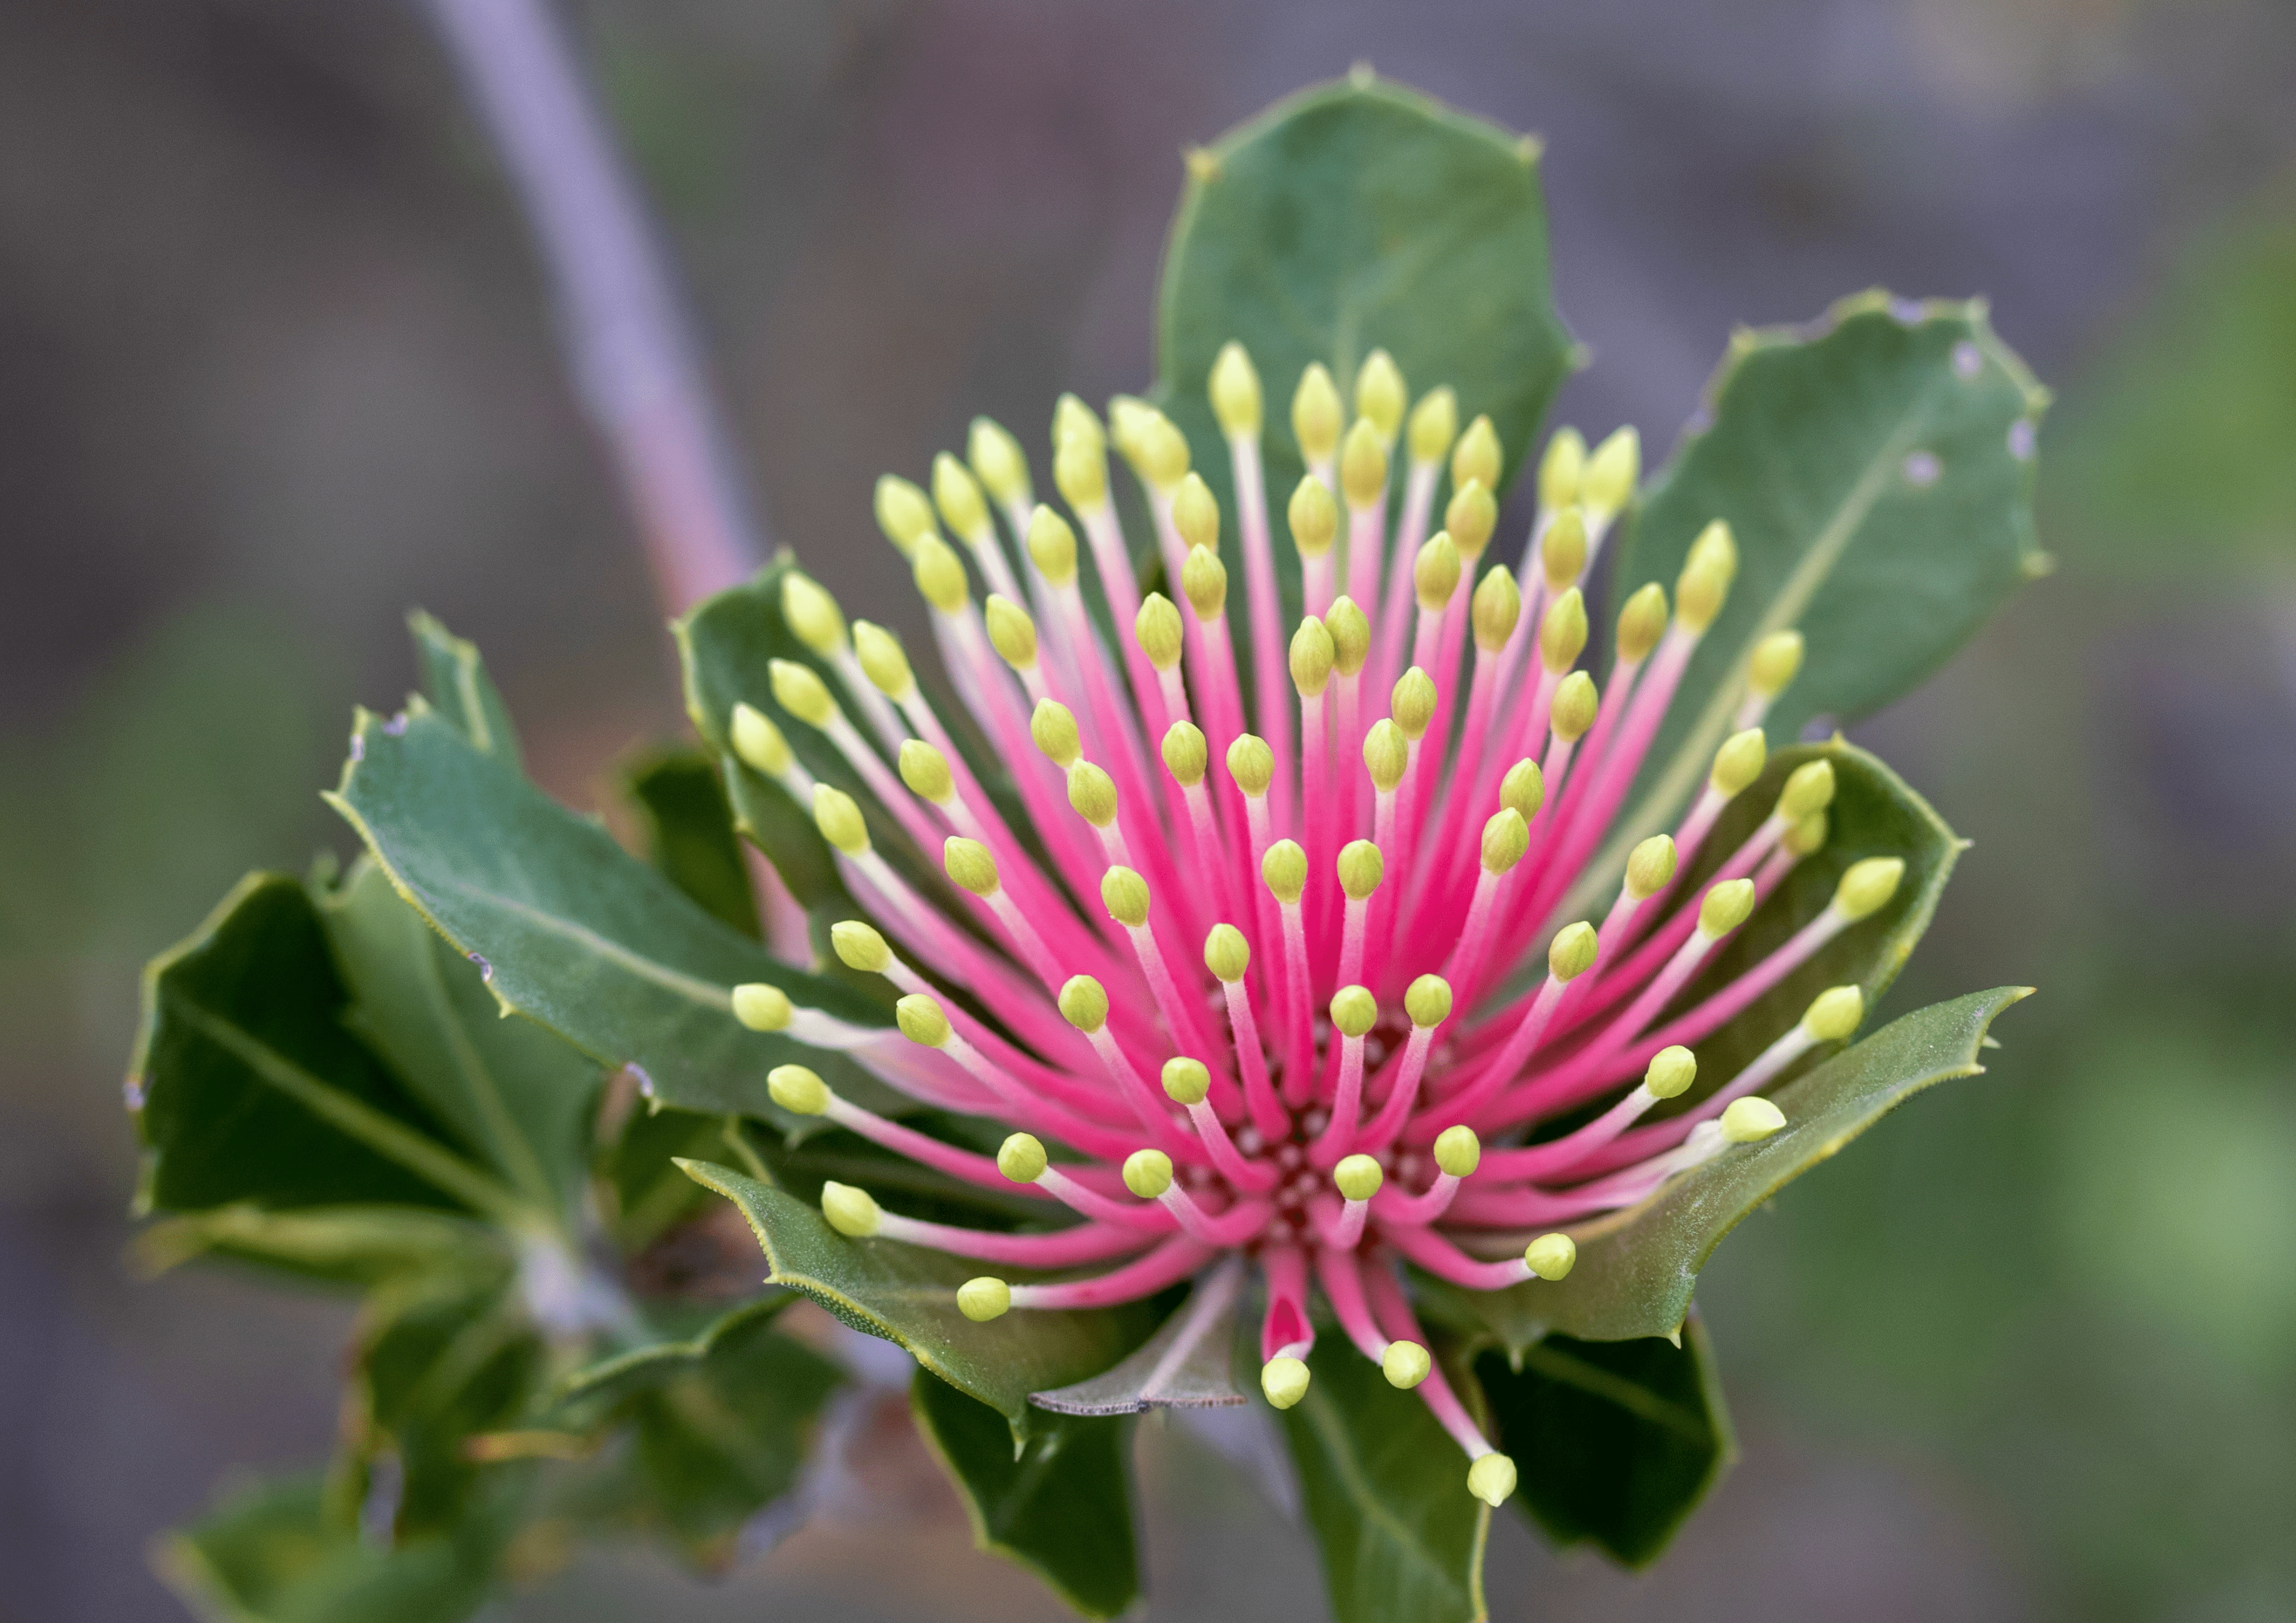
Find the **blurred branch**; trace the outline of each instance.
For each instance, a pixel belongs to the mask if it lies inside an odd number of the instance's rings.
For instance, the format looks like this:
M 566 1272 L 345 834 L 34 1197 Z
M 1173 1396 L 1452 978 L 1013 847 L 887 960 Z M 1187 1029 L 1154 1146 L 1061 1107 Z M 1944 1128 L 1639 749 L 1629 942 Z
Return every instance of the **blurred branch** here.
M 474 104 L 490 129 L 530 219 L 556 297 L 562 335 L 582 401 L 614 457 L 664 602 L 673 612 L 749 575 L 762 560 L 763 533 L 735 471 L 728 437 L 657 233 L 564 33 L 545 0 L 423 0 Z

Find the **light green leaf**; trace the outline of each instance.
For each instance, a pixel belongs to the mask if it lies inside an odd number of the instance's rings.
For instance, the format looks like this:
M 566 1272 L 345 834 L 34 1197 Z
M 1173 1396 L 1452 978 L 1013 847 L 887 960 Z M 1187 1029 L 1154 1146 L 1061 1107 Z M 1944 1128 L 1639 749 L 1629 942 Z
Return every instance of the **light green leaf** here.
M 411 1207 L 350 1205 L 271 1211 L 251 1203 L 236 1203 L 152 1223 L 137 1234 L 134 1252 L 140 1266 L 155 1274 L 202 1257 L 250 1261 L 324 1282 L 366 1286 L 405 1274 L 499 1268 L 508 1258 L 499 1231 L 491 1225 L 436 1210 Z
M 1241 1258 L 1234 1258 L 1198 1281 L 1187 1301 L 1144 1343 L 1112 1368 L 1085 1381 L 1030 1395 L 1037 1406 L 1067 1414 L 1099 1416 L 1135 1414 L 1152 1408 L 1235 1406 L 1249 1401 L 1232 1378 L 1235 1332 L 1234 1302 L 1244 1275 Z
M 437 619 L 419 610 L 410 614 L 408 622 L 426 694 L 434 708 L 482 752 L 496 756 L 512 770 L 522 770 L 521 754 L 509 714 L 473 643 L 453 635 Z
M 912 1405 L 920 1431 L 939 1458 L 967 1507 L 978 1547 L 1006 1557 L 1037 1574 L 1074 1609 L 1089 1619 L 1111 1619 L 1129 1610 L 1140 1594 L 1129 1459 L 1132 1418 L 1042 1417 L 1017 1451 L 999 1413 L 921 1368 L 912 1382 Z
M 691 749 L 660 750 L 638 763 L 627 774 L 626 788 L 644 818 L 648 858 L 684 893 L 726 925 L 753 939 L 759 935 L 758 906 L 734 827 L 731 807 L 712 757 Z

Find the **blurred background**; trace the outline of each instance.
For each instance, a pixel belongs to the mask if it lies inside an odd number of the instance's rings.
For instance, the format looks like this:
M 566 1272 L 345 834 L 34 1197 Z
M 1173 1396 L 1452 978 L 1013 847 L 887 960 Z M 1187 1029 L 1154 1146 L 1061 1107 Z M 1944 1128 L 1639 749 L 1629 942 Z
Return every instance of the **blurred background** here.
M 2044 988 L 2004 1020 L 1991 1074 L 1931 1094 L 1741 1229 L 1702 1283 L 1745 1456 L 1660 1570 L 1638 1578 L 1546 1555 L 1513 1517 L 1496 1523 L 1490 1597 L 1497 1619 L 2286 1619 L 2296 1608 L 2296 12 L 2270 0 L 1756 0 L 1726 7 L 1472 0 L 1041 6 L 969 0 L 596 0 L 569 14 L 670 234 L 770 530 L 850 604 L 916 629 L 915 599 L 868 516 L 877 472 L 917 476 L 986 409 L 1037 447 L 1059 389 L 1096 399 L 1149 381 L 1152 294 L 1185 146 L 1357 60 L 1546 140 L 1558 301 L 1595 362 L 1565 389 L 1560 414 L 1594 433 L 1636 422 L 1656 461 L 1737 324 L 1804 319 L 1857 287 L 1991 298 L 1997 326 L 2060 396 L 2042 438 L 2042 537 L 2061 563 L 1923 693 L 1859 729 L 1976 842 L 1895 1004 L 2013 980 Z M 681 728 L 671 651 L 633 532 L 568 387 L 525 225 L 420 12 L 393 0 L 4 0 L 0 14 L 0 1618 L 177 1619 L 144 1549 L 237 1472 L 316 1461 L 328 1447 L 347 1305 L 200 1269 L 141 1283 L 124 1258 L 133 1159 L 119 1100 L 141 961 L 186 932 L 240 873 L 351 847 L 315 792 L 334 780 L 353 701 L 390 707 L 413 682 L 401 616 L 420 603 L 486 649 L 546 787 L 588 807 L 628 751 Z M 513 1619 L 1031 1619 L 1060 1615 L 1028 1579 L 972 1550 L 953 1500 L 922 1475 L 712 1586 L 644 1553 L 597 1550 L 507 1606 Z M 1314 1619 L 1322 1601 L 1305 1535 L 1185 1433 L 1147 1429 L 1152 1618 Z

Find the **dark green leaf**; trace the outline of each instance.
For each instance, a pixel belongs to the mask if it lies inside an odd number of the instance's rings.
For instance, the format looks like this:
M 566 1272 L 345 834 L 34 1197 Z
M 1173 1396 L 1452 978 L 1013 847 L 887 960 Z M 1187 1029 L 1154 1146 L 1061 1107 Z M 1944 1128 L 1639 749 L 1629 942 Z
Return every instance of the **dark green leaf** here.
M 706 1312 L 691 1330 L 628 1348 L 588 1365 L 563 1378 L 554 1389 L 553 1404 L 557 1410 L 589 1413 L 601 1406 L 611 1406 L 700 1368 L 726 1343 L 730 1356 L 737 1357 L 752 1332 L 765 1328 L 797 1299 L 790 1292 L 775 1291 L 723 1310 Z
M 1133 1419 L 1067 1415 L 1041 1419 L 1017 1451 L 1003 1416 L 922 1368 L 912 1381 L 912 1406 L 922 1433 L 939 1457 L 967 1506 L 978 1547 L 1005 1556 L 1039 1575 L 1066 1603 L 1088 1618 L 1109 1619 L 1128 1611 L 1140 1595 L 1129 1455 Z
M 1590 1542 L 1623 1564 L 1638 1567 L 1654 1561 L 1734 1457 L 1733 1438 L 1704 1325 L 1693 1314 L 1685 1325 L 1682 1347 L 1660 1337 L 1620 1341 L 1584 1341 L 1553 1334 L 1524 1351 L 1517 1369 L 1502 1352 L 1485 1352 L 1474 1365 L 1496 1425 L 1495 1445 L 1517 1462 L 1521 1478 L 1513 1503 L 1561 1548 Z
M 1303 1400 L 1281 1414 L 1320 1553 L 1332 1611 L 1339 1623 L 1466 1623 L 1487 1616 L 1481 1574 L 1490 1512 L 1467 1488 L 1468 1461 L 1417 1396 L 1391 1387 L 1378 1369 L 1338 1334 L 1325 1334 L 1309 1358 L 1312 1381 Z
M 496 757 L 514 771 L 522 769 L 521 750 L 508 712 L 473 643 L 451 634 L 443 624 L 427 613 L 417 610 L 408 617 L 424 691 L 433 707 L 480 750 Z
M 737 836 L 725 786 L 710 757 L 691 749 L 663 750 L 638 764 L 628 775 L 627 789 L 645 819 L 648 857 L 680 890 L 723 922 L 751 938 L 760 935 L 758 908 Z
M 1153 1327 L 1152 1315 L 1142 1307 L 1089 1311 L 1014 1311 L 986 1324 L 968 1321 L 955 1307 L 955 1287 L 985 1270 L 981 1264 L 884 1239 L 852 1240 L 835 1234 L 816 1209 L 783 1191 L 723 1166 L 684 1162 L 694 1180 L 734 1201 L 749 1222 L 769 1261 L 771 1282 L 803 1292 L 853 1327 L 901 1344 L 927 1369 L 1004 1416 L 1017 1441 L 1054 1418 L 1029 1406 L 1029 1393 L 1066 1385 L 1108 1368 L 1141 1342 Z M 1029 1275 L 1000 1266 L 999 1275 L 1020 1280 Z

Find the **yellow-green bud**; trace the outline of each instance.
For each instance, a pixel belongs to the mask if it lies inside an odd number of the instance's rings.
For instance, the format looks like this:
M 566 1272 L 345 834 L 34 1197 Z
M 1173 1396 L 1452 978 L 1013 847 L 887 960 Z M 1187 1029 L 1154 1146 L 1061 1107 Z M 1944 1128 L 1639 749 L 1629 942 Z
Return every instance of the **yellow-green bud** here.
M 1383 876 L 1383 858 L 1378 846 L 1371 840 L 1359 839 L 1347 843 L 1339 855 L 1336 865 L 1338 877 L 1343 891 L 1349 900 L 1365 901 L 1376 890 Z
M 1356 1038 L 1366 1035 L 1378 1021 L 1378 1005 L 1373 994 L 1365 987 L 1356 985 L 1341 988 L 1329 1004 L 1329 1012 L 1333 1025 L 1344 1037 Z
M 1801 667 L 1805 652 L 1804 637 L 1799 630 L 1788 629 L 1770 634 L 1758 642 L 1748 661 L 1747 675 L 1750 688 L 1763 700 L 1775 700 L 1793 680 Z
M 1209 758 L 1208 743 L 1203 733 L 1189 721 L 1174 722 L 1161 740 L 1160 754 L 1172 779 L 1183 788 L 1193 788 L 1202 781 L 1208 768 Z
M 1532 820 L 1543 805 L 1545 791 L 1543 771 L 1536 760 L 1527 758 L 1514 764 L 1503 777 L 1500 791 L 1502 806 L 1514 810 L 1527 824 Z
M 1307 860 L 1303 848 L 1296 842 L 1287 839 L 1272 843 L 1262 857 L 1262 879 L 1270 891 L 1282 905 L 1295 905 L 1300 901 L 1307 881 Z
M 1392 358 L 1384 348 L 1374 348 L 1360 365 L 1355 381 L 1355 408 L 1359 419 L 1370 421 L 1384 443 L 1391 443 L 1402 423 L 1407 394 L 1405 380 Z
M 1156 409 L 1139 398 L 1119 393 L 1111 398 L 1107 415 L 1109 437 L 1123 454 L 1136 463 L 1141 455 L 1145 436 Z
M 1592 725 L 1598 710 L 1598 695 L 1591 676 L 1584 670 L 1571 672 L 1557 687 L 1550 709 L 1550 726 L 1555 737 L 1566 742 L 1576 742 Z
M 898 771 L 905 785 L 922 799 L 934 805 L 947 805 L 954 797 L 953 775 L 947 758 L 937 748 L 914 738 L 903 742 L 898 758 Z
M 1056 449 L 1072 439 L 1079 439 L 1095 447 L 1104 447 L 1107 436 L 1100 419 L 1082 399 L 1072 393 L 1064 393 L 1057 399 L 1051 441 Z
M 835 654 L 846 636 L 846 621 L 834 598 L 822 586 L 800 572 L 791 569 L 783 577 L 782 597 L 783 616 L 794 635 L 816 653 L 825 658 Z
M 1104 446 L 1095 438 L 1075 435 L 1056 443 L 1054 465 L 1054 485 L 1062 496 L 1078 513 L 1090 513 L 1103 507 L 1107 502 L 1107 469 Z
M 1818 1041 L 1838 1041 L 1849 1038 L 1864 1017 L 1864 998 L 1861 988 L 1853 984 L 1831 988 L 1814 999 L 1800 1022 L 1806 1034 Z
M 1822 758 L 1805 763 L 1790 774 L 1783 788 L 1774 815 L 1785 822 L 1799 822 L 1811 813 L 1829 807 L 1837 787 L 1832 761 Z
M 1529 832 L 1526 820 L 1512 807 L 1505 807 L 1487 820 L 1480 839 L 1480 860 L 1484 870 L 1495 875 L 1509 873 L 1528 850 Z
M 1695 1078 L 1697 1069 L 1695 1058 L 1689 1048 L 1677 1045 L 1663 1048 L 1651 1062 L 1642 1086 L 1652 1098 L 1661 1100 L 1676 1097 L 1685 1092 Z
M 860 856 L 871 850 L 871 842 L 863 814 L 857 801 L 850 795 L 828 784 L 816 783 L 814 791 L 812 809 L 817 830 L 830 845 L 849 856 Z
M 1440 463 L 1457 435 L 1458 407 L 1456 391 L 1447 385 L 1437 388 L 1422 398 L 1410 414 L 1408 434 L 1408 454 L 1413 462 L 1423 465 Z
M 1004 1280 L 992 1276 L 980 1276 L 967 1281 L 957 1289 L 956 1302 L 964 1316 L 975 1323 L 988 1323 L 998 1318 L 1010 1309 L 1012 1299 L 1011 1288 Z
M 1542 536 L 1540 545 L 1540 565 L 1550 593 L 1559 593 L 1575 583 L 1586 568 L 1589 545 L 1581 510 L 1572 505 L 1556 513 Z
M 1308 1365 L 1297 1357 L 1282 1356 L 1268 1361 L 1263 1367 L 1261 1381 L 1263 1393 L 1271 1406 L 1279 1410 L 1288 1409 L 1302 1400 L 1310 1383 L 1310 1372 Z
M 1620 663 L 1637 663 L 1647 657 L 1657 643 L 1665 628 L 1669 609 L 1664 587 L 1652 581 L 1632 594 L 1622 607 L 1618 624 L 1617 653 Z
M 1226 763 L 1229 775 L 1241 791 L 1249 799 L 1257 799 L 1267 794 L 1274 775 L 1274 758 L 1272 750 L 1265 741 L 1253 734 L 1247 734 L 1237 736 L 1226 753 Z
M 878 930 L 863 921 L 850 920 L 835 922 L 831 929 L 832 947 L 840 961 L 850 969 L 865 973 L 882 973 L 891 966 L 892 956 L 889 944 Z
M 924 492 L 914 483 L 891 473 L 880 477 L 874 490 L 874 512 L 878 524 L 889 541 L 905 556 L 913 553 L 919 539 L 936 531 L 934 511 Z
M 1480 1165 L 1480 1147 L 1479 1137 L 1471 1127 L 1460 1123 L 1446 1129 L 1438 1136 L 1433 1148 L 1435 1159 L 1440 1172 L 1462 1178 L 1472 1175 Z
M 1172 493 L 1190 471 L 1191 454 L 1185 437 L 1161 412 L 1150 407 L 1142 414 L 1131 454 L 1142 479 L 1159 493 Z
M 1191 471 L 1180 482 L 1172 501 L 1172 520 L 1176 531 L 1188 547 L 1218 550 L 1219 541 L 1220 516 L 1218 503 L 1200 474 Z
M 1136 615 L 1135 628 L 1136 642 L 1152 666 L 1161 672 L 1177 667 L 1184 651 L 1184 627 L 1177 608 L 1160 593 L 1152 592 L 1145 596 Z
M 1471 482 L 1480 483 L 1487 491 L 1496 491 L 1503 467 L 1502 448 L 1490 416 L 1479 414 L 1458 440 L 1452 452 L 1451 474 L 1454 488 L 1463 488 Z
M 1698 929 L 1709 940 L 1716 940 L 1739 927 L 1750 917 L 1757 898 L 1752 881 L 1742 878 L 1718 883 L 1710 888 L 1702 900 Z
M 1061 1014 L 1074 1027 L 1088 1036 L 1097 1033 L 1105 1026 L 1110 1003 L 1104 990 L 1097 980 L 1087 975 L 1076 975 L 1064 983 L 1057 1000 Z
M 997 865 L 990 850 L 981 842 L 962 836 L 951 836 L 944 841 L 944 870 L 950 881 L 970 893 L 984 898 L 996 895 L 1001 888 Z
M 1304 477 L 1292 494 L 1287 511 L 1289 526 L 1295 545 L 1302 558 L 1319 558 L 1329 553 L 1335 542 L 1338 531 L 1338 510 L 1329 490 L 1311 474 Z
M 1168 1156 L 1160 1150 L 1143 1148 L 1129 1154 L 1122 1164 L 1122 1178 L 1127 1188 L 1141 1200 L 1157 1199 L 1170 1188 L 1173 1181 L 1173 1167 Z
M 1431 1367 L 1431 1360 L 1426 1348 L 1406 1340 L 1389 1342 L 1382 1356 L 1382 1371 L 1390 1386 L 1402 1389 L 1412 1389 L 1424 1381 Z
M 1250 953 L 1247 939 L 1236 927 L 1221 922 L 1208 933 L 1204 949 L 1204 960 L 1208 971 L 1224 984 L 1232 985 L 1241 980 L 1249 970 Z
M 1376 790 L 1384 794 L 1397 791 L 1408 767 L 1409 742 L 1393 720 L 1382 718 L 1373 725 L 1366 734 L 1363 748 L 1364 762 Z
M 1005 504 L 1027 503 L 1032 495 L 1028 463 L 1018 440 L 1000 425 L 984 415 L 972 421 L 968 446 L 968 458 L 979 480 L 998 502 Z
M 1185 1056 L 1177 1056 L 1166 1062 L 1161 1070 L 1161 1084 L 1168 1097 L 1185 1107 L 1201 1103 L 1208 1095 L 1210 1078 L 1208 1068 L 1200 1061 Z
M 1495 1509 L 1504 1504 L 1514 1491 L 1518 1480 L 1517 1470 L 1510 1456 L 1493 1451 L 1472 1462 L 1468 1476 L 1468 1486 L 1472 1496 Z
M 970 599 L 970 586 L 963 562 L 953 549 L 933 534 L 921 537 L 912 554 L 912 578 L 921 594 L 934 610 L 946 614 L 962 613 Z
M 1318 619 L 1311 615 L 1303 619 L 1292 639 L 1289 653 L 1290 672 L 1301 698 L 1320 697 L 1328 683 L 1336 661 L 1336 649 L 1327 627 Z
M 1580 501 L 1580 491 L 1586 467 L 1587 447 L 1577 428 L 1567 426 L 1559 429 L 1551 438 L 1540 462 L 1538 481 L 1539 504 L 1552 512 Z
M 753 1030 L 769 1032 L 785 1029 L 794 1015 L 791 1002 L 782 989 L 767 983 L 745 983 L 734 987 L 731 996 L 733 1012 L 742 1026 Z
M 1226 569 L 1215 551 L 1200 546 L 1192 549 L 1183 561 L 1181 586 L 1200 620 L 1208 624 L 1218 621 L 1224 614 L 1228 582 Z
M 1328 463 L 1335 454 L 1342 427 L 1342 401 L 1329 371 L 1319 362 L 1310 364 L 1303 372 L 1291 405 L 1292 423 L 1302 460 L 1312 466 Z
M 1626 894 L 1638 901 L 1646 899 L 1666 888 L 1675 874 L 1678 856 L 1674 840 L 1664 833 L 1651 836 L 1636 845 L 1629 856 L 1625 880 Z
M 868 1237 L 879 1232 L 882 1212 L 873 1197 L 862 1189 L 832 1180 L 823 1183 L 820 1201 L 823 1215 L 830 1226 L 841 1235 L 852 1238 Z
M 1788 829 L 1781 840 L 1782 846 L 1798 858 L 1812 855 L 1824 847 L 1829 833 L 1829 819 L 1826 812 L 1822 809 L 1808 814 Z
M 939 1004 L 931 996 L 913 994 L 900 998 L 896 1006 L 897 1025 L 906 1037 L 920 1045 L 938 1049 L 948 1042 L 952 1027 Z
M 1374 508 L 1382 502 L 1388 472 L 1388 458 L 1384 438 L 1370 419 L 1359 417 L 1342 442 L 1338 476 L 1343 497 L 1351 510 L 1360 511 Z
M 1513 633 L 1521 613 L 1521 594 L 1512 571 L 1502 564 L 1496 564 L 1483 575 L 1473 594 L 1470 609 L 1475 644 L 1481 652 L 1494 654 L 1501 651 Z
M 1457 588 L 1461 578 L 1462 563 L 1459 551 L 1447 532 L 1439 532 L 1422 545 L 1415 561 L 1414 578 L 1418 604 L 1423 611 L 1439 612 L 1445 608 Z
M 1523 1259 L 1537 1276 L 1548 1281 L 1558 1281 L 1565 1277 L 1575 1265 L 1578 1251 L 1574 1242 L 1566 1234 L 1550 1234 L 1534 1240 L 1526 1248 Z
M 1569 670 L 1584 651 L 1589 632 L 1583 595 L 1575 586 L 1562 592 L 1548 608 L 1540 630 L 1540 654 L 1543 666 L 1550 672 L 1559 673 Z
M 1762 728 L 1753 727 L 1732 735 L 1718 750 L 1709 780 L 1711 791 L 1726 799 L 1736 796 L 1759 778 L 1767 762 L 1767 741 Z
M 1335 598 L 1323 619 L 1332 643 L 1335 671 L 1343 677 L 1359 674 L 1368 658 L 1373 631 L 1367 615 L 1347 595 Z
M 820 676 L 810 667 L 795 661 L 776 659 L 769 660 L 768 671 L 774 699 L 786 712 L 815 727 L 826 727 L 838 715 L 838 707 Z
M 1049 585 L 1063 588 L 1077 578 L 1077 543 L 1075 532 L 1069 523 L 1049 507 L 1040 504 L 1031 513 L 1025 541 L 1031 559 Z
M 768 1094 L 774 1102 L 790 1112 L 803 1115 L 818 1115 L 826 1112 L 832 1096 L 825 1083 L 814 1070 L 800 1065 L 786 1064 L 775 1067 L 767 1074 Z
M 996 1155 L 999 1172 L 1011 1181 L 1024 1184 L 1033 1183 L 1046 1169 L 1048 1156 L 1042 1143 L 1032 1135 L 1016 1131 L 1004 1140 Z
M 1582 921 L 1564 927 L 1555 937 L 1550 946 L 1548 958 L 1551 976 L 1559 982 L 1568 983 L 1590 968 L 1595 961 L 1599 946 L 1596 931 L 1590 924 Z
M 954 455 L 945 452 L 937 455 L 932 470 L 932 495 L 943 521 L 952 532 L 971 543 L 989 534 L 989 518 L 984 493 L 970 471 Z
M 728 734 L 735 753 L 744 765 L 761 775 L 777 778 L 791 768 L 793 755 L 781 730 L 765 714 L 745 702 L 736 702 L 732 713 Z
M 1606 520 L 1621 510 L 1632 497 L 1640 473 L 1639 435 L 1632 426 L 1617 429 L 1589 455 L 1580 484 L 1579 500 L 1599 518 Z
M 861 620 L 853 622 L 851 635 L 858 661 L 865 676 L 880 692 L 897 702 L 904 702 L 916 693 L 914 672 L 898 639 L 891 633 L 871 622 Z
M 1411 666 L 1398 681 L 1391 693 L 1390 716 L 1407 741 L 1414 743 L 1423 738 L 1431 724 L 1437 704 L 1437 691 L 1432 680 L 1421 667 Z
M 1150 892 L 1144 877 L 1134 870 L 1119 865 L 1111 866 L 1103 874 L 1101 888 L 1103 899 L 1111 917 L 1130 928 L 1140 928 L 1145 925 L 1149 917 Z
M 1469 481 L 1454 494 L 1446 511 L 1446 529 L 1465 565 L 1471 568 L 1486 549 L 1496 526 L 1497 508 L 1489 490 L 1479 481 Z
M 1030 727 L 1032 740 L 1045 756 L 1064 770 L 1080 758 L 1080 738 L 1073 713 L 1057 701 L 1048 699 L 1038 701 L 1031 714 Z
M 1677 617 L 1685 628 L 1695 635 L 1706 630 L 1721 611 L 1736 570 L 1736 550 L 1728 525 L 1719 519 L 1710 523 L 1692 546 L 1676 586 Z
M 1416 977 L 1406 992 L 1405 1004 L 1406 1013 L 1416 1029 L 1432 1029 L 1449 1017 L 1453 1006 L 1453 994 L 1448 983 L 1439 975 L 1430 973 Z
M 1838 883 L 1833 907 L 1852 922 L 1861 921 L 1878 911 L 1894 897 L 1903 879 L 1906 865 L 1902 857 L 1869 857 L 1849 865 Z
M 1038 657 L 1037 637 L 1033 619 L 1024 609 L 1001 594 L 992 594 L 986 599 L 984 617 L 988 637 L 995 651 L 1013 668 L 1023 672 L 1035 668 Z
M 1383 1171 L 1378 1160 L 1370 1155 L 1357 1153 L 1343 1158 L 1333 1169 L 1333 1183 L 1346 1200 L 1358 1201 L 1368 1201 L 1378 1192 L 1384 1180 Z
M 1756 1095 L 1735 1100 L 1725 1109 L 1720 1119 L 1721 1134 L 1726 1142 L 1735 1144 L 1754 1143 L 1772 1135 L 1785 1126 L 1785 1118 L 1779 1107 L 1767 1098 Z
M 1233 340 L 1222 347 L 1210 373 L 1209 391 L 1213 411 L 1226 434 L 1257 439 L 1262 427 L 1263 404 L 1260 380 L 1244 347 Z

